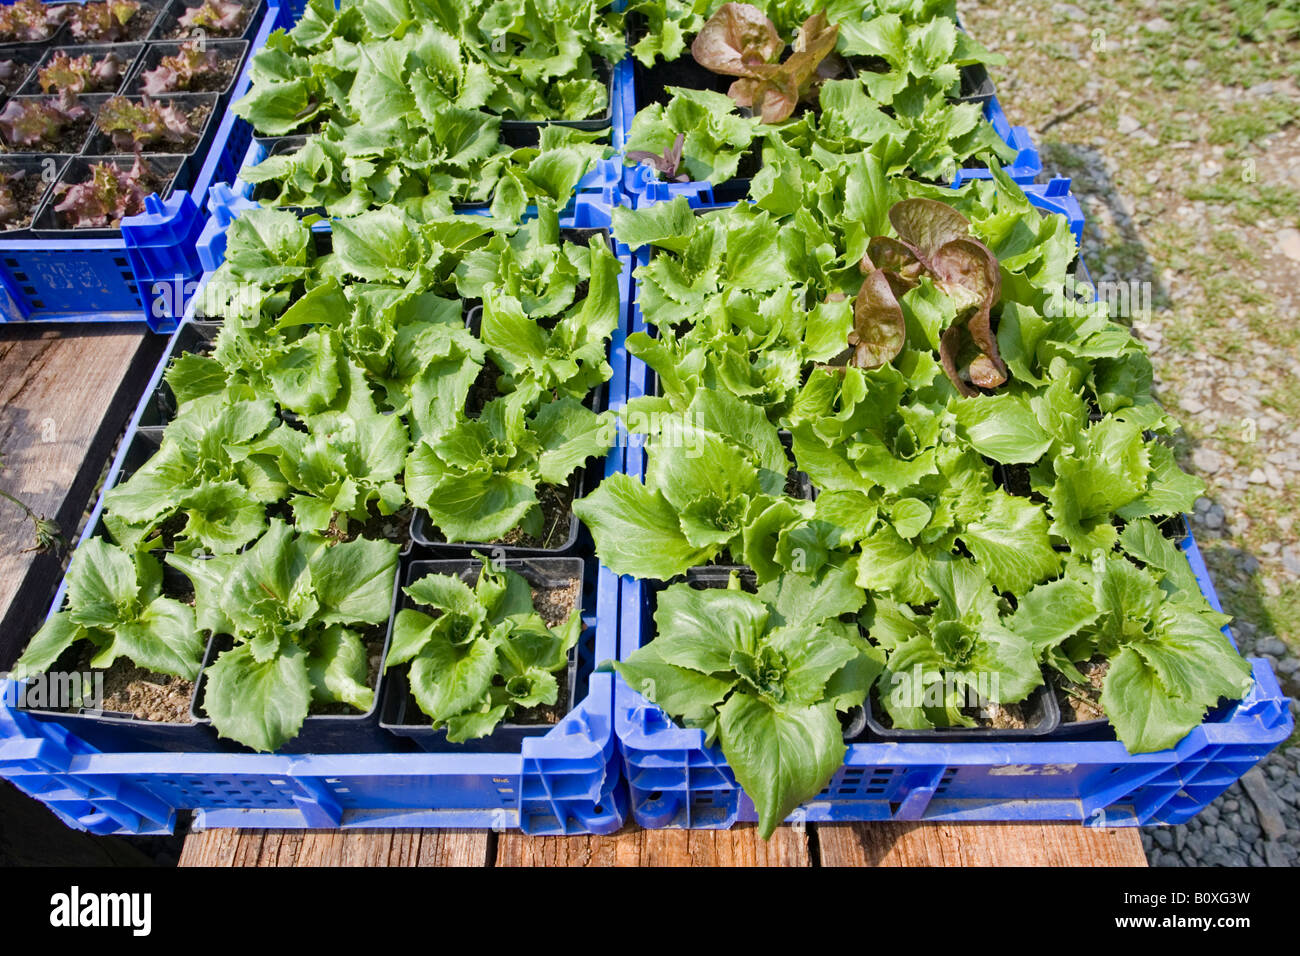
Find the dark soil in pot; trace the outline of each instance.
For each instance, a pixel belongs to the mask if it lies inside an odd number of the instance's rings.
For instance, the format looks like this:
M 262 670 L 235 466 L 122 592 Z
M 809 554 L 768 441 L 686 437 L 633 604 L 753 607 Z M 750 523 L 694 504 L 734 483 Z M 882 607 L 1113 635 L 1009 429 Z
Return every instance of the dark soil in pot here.
M 15 153 L 76 154 L 81 152 L 91 131 L 98 106 L 105 98 L 101 95 L 81 97 L 81 104 L 85 109 L 85 115 L 64 124 L 54 138 L 43 139 L 34 144 L 12 145 L 0 133 L 0 145 L 4 152 Z M 54 100 L 53 96 L 38 95 L 33 97 L 11 98 L 9 103 L 47 99 Z
M 371 514 L 363 521 L 348 519 L 346 531 L 341 531 L 337 524 L 337 515 L 323 534 L 328 538 L 343 542 L 364 538 L 372 540 L 388 540 L 399 544 L 399 553 L 404 554 L 409 552 L 411 544 L 410 529 L 413 512 L 409 504 L 390 515 L 377 514 L 372 504 Z
M 0 234 L 26 229 L 31 225 L 41 201 L 52 183 L 43 176 L 42 164 L 51 160 L 23 161 L 19 160 L 9 161 L 0 160 L 0 174 L 12 174 L 21 172 L 21 176 L 10 180 L 9 185 L 18 211 L 16 215 L 6 221 L 0 221 Z M 51 171 L 56 175 L 61 170 L 64 160 L 59 158 Z

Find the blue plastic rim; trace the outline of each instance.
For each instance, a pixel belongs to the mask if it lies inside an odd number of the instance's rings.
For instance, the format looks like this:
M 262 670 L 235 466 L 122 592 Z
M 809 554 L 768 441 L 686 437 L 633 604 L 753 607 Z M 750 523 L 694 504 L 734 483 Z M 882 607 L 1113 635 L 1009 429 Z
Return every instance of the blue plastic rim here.
M 1292 733 L 1295 724 L 1286 699 L 1265 659 L 1251 658 L 1254 683 L 1246 698 L 1203 723 L 1171 750 L 1131 756 L 1119 741 L 1040 740 L 999 743 L 856 743 L 850 745 L 843 765 L 816 798 L 793 812 L 788 822 L 909 821 L 1069 821 L 1094 826 L 1177 824 L 1189 820 Z M 615 722 L 634 821 L 644 828 L 678 827 L 720 829 L 758 819 L 751 800 L 744 794 L 719 747 L 705 747 L 703 731 L 678 727 L 662 710 L 615 677 Z M 623 660 L 647 641 L 647 587 L 642 580 L 622 578 L 619 657 Z M 1210 606 L 1222 609 L 1197 543 L 1190 534 L 1179 544 Z M 649 369 L 640 359 L 629 362 L 628 398 L 645 395 Z M 640 477 L 645 467 L 645 447 L 633 442 L 625 453 L 626 473 Z M 631 332 L 646 331 L 646 323 L 634 294 L 629 326 Z M 648 246 L 637 252 L 636 264 L 649 262 Z M 1037 198 L 1060 201 L 1060 193 Z
M 146 200 L 146 212 L 123 220 L 121 239 L 0 239 L 0 322 L 144 322 L 155 332 L 173 332 L 204 269 L 195 246 L 209 216 L 204 204 L 211 184 L 234 180 L 251 137 L 251 128 L 226 108 L 204 160 L 188 190 L 177 190 L 165 199 L 153 195 Z M 267 0 L 266 10 L 228 102 L 241 97 L 248 87 L 251 58 L 275 28 L 289 25 L 288 9 L 278 0 Z

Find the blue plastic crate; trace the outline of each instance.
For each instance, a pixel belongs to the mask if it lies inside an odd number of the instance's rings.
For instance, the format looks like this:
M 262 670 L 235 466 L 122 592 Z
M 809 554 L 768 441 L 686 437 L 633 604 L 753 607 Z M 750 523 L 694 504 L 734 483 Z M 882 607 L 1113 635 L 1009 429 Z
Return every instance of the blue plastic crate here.
M 1085 219 L 1081 206 L 1070 190 L 1072 180 L 1067 177 L 1054 177 L 1048 183 L 1023 185 L 1022 188 L 1032 204 L 1043 210 L 1064 215 L 1077 244 L 1081 245 Z
M 188 190 L 178 190 L 165 200 L 155 195 L 146 200 L 146 213 L 123 219 L 120 239 L 0 239 L 0 322 L 146 322 L 151 330 L 165 333 L 174 330 L 203 268 L 194 247 L 208 216 L 203 204 L 212 183 L 233 179 L 251 138 L 251 128 L 227 110 L 220 122 L 204 162 Z M 267 0 L 266 11 L 249 50 L 259 50 L 272 30 L 287 23 L 287 10 L 279 0 Z M 247 90 L 250 54 L 229 98 L 235 100 Z
M 596 663 L 616 656 L 621 581 L 610 570 L 598 568 L 592 653 L 579 664 L 587 678 L 587 693 L 555 727 L 512 752 L 294 755 L 99 752 L 56 723 L 40 721 L 12 705 L 11 682 L 0 683 L 0 775 L 48 806 L 69 826 L 103 834 L 146 834 L 171 832 L 179 810 L 194 810 L 196 827 L 517 827 L 530 834 L 608 833 L 620 828 L 628 810 L 613 729 L 613 675 L 590 672 Z M 628 354 L 624 344 L 630 304 L 632 262 L 625 260 L 621 280 L 621 322 L 611 341 L 610 408 L 621 408 L 627 393 Z M 104 486 L 114 487 L 123 468 L 125 454 L 165 372 L 165 357 L 147 384 Z M 621 471 L 626 443 L 623 435 L 604 463 L 606 475 Z M 101 494 L 80 541 L 92 535 L 104 508 Z M 63 605 L 66 580 L 55 597 L 51 612 Z M 560 223 L 565 227 L 581 227 L 572 217 Z
M 1120 742 L 1048 740 L 1004 743 L 851 743 L 843 765 L 820 794 L 791 815 L 790 822 L 834 822 L 871 820 L 998 821 L 1070 821 L 1099 826 L 1181 823 L 1191 818 L 1293 732 L 1294 724 L 1288 702 L 1266 660 L 1252 658 L 1255 683 L 1244 700 L 1212 716 L 1172 750 L 1131 756 Z M 705 747 L 703 731 L 678 727 L 662 710 L 615 677 L 615 722 L 634 821 L 646 828 L 679 827 L 722 829 L 757 819 L 752 801 L 744 794 L 719 747 Z M 620 659 L 624 659 L 652 637 L 646 582 L 624 576 L 621 590 Z M 1179 544 L 1212 608 L 1222 609 L 1196 543 L 1190 535 Z M 628 398 L 645 395 L 649 369 L 634 356 L 629 365 Z M 625 453 L 627 474 L 644 475 L 645 447 L 634 442 Z M 633 332 L 647 330 L 635 295 L 628 329 Z M 636 264 L 648 262 L 649 248 L 637 252 Z

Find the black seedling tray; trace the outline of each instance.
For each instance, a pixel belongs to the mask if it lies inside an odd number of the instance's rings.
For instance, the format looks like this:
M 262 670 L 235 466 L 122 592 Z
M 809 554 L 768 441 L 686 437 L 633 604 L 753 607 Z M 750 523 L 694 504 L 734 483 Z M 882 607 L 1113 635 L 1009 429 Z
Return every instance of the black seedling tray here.
M 419 709 L 410 692 L 405 665 L 388 678 L 380 726 L 390 733 L 408 739 L 425 752 L 484 752 L 519 751 L 525 738 L 544 736 L 554 728 L 553 724 L 522 724 L 503 722 L 488 736 L 461 743 L 448 743 L 445 729 L 433 730 L 430 719 Z M 500 566 L 519 574 L 535 587 L 554 588 L 576 579 L 580 583 L 575 605 L 586 613 L 584 598 L 594 594 L 594 588 L 588 588 L 588 563 L 577 557 L 506 558 Z M 404 573 L 406 586 L 428 574 L 454 574 L 471 588 L 475 585 L 482 570 L 482 563 L 478 558 L 411 562 Z M 579 681 L 578 650 L 576 646 L 570 652 L 566 674 L 569 711 L 581 700 L 583 689 Z M 397 609 L 420 607 L 403 592 Z M 580 644 L 593 637 L 592 628 L 585 628 Z
M 14 63 L 16 71 L 11 80 L 6 84 L 0 86 L 0 108 L 10 95 L 17 95 L 26 84 L 36 65 L 42 58 L 44 52 L 37 50 L 30 50 L 24 45 L 18 48 L 6 51 L 0 46 L 0 61 L 10 61 Z
M 121 90 L 134 69 L 145 47 L 144 43 L 115 43 L 113 44 L 89 44 L 77 46 L 61 46 L 49 48 L 41 57 L 21 89 L 15 94 L 22 96 L 37 96 L 50 95 L 41 90 L 39 83 L 39 71 L 47 65 L 53 57 L 61 52 L 73 58 L 89 55 L 93 57 L 96 63 L 111 54 L 117 54 L 124 62 L 119 83 L 115 88 L 108 90 L 88 91 L 82 98 L 89 95 L 112 94 Z

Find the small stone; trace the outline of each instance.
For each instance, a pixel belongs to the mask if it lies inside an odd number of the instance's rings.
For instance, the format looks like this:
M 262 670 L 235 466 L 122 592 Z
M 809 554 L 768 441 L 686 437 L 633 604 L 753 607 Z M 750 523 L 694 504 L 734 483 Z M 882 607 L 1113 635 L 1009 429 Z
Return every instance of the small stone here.
M 1126 136 L 1134 133 L 1141 129 L 1142 125 L 1138 120 L 1127 114 L 1123 114 L 1118 118 L 1117 129 L 1118 133 Z
M 1237 837 L 1235 829 L 1231 826 L 1225 823 L 1221 823 L 1217 826 L 1216 831 L 1220 844 L 1225 848 L 1233 846 L 1237 843 Z
M 1249 575 L 1253 575 L 1258 571 L 1260 566 L 1258 560 L 1251 555 L 1247 554 L 1241 556 L 1237 564 L 1243 572 Z
M 1204 411 L 1206 407 L 1203 403 L 1191 397 L 1179 399 L 1181 407 L 1189 414 L 1196 415 Z
M 1225 521 L 1225 516 L 1221 507 L 1215 505 L 1204 517 L 1204 523 L 1206 527 L 1212 530 L 1217 530 L 1223 528 Z
M 1278 231 L 1276 235 L 1279 251 L 1288 258 L 1300 262 L 1300 230 L 1293 228 L 1286 228 Z
M 1227 853 L 1227 865 L 1235 867 L 1243 867 L 1247 866 L 1247 858 L 1245 854 L 1238 850 L 1232 850 Z
M 1300 553 L 1293 547 L 1286 547 L 1282 553 L 1282 563 L 1285 570 L 1292 574 L 1300 575 Z
M 1174 837 L 1168 828 L 1161 828 L 1154 831 L 1152 835 L 1155 842 L 1163 849 L 1169 849 L 1173 848 L 1174 842 Z
M 1256 468 L 1250 472 L 1247 480 L 1251 484 L 1267 484 L 1267 478 L 1263 470 Z
M 1267 865 L 1265 859 L 1257 852 L 1252 851 L 1248 858 L 1248 862 L 1251 867 L 1264 867 Z
M 1197 470 L 1209 474 L 1217 473 L 1223 466 L 1222 456 L 1214 450 L 1205 446 L 1199 446 L 1193 451 L 1192 458 L 1193 464 Z
M 1274 637 L 1268 637 L 1258 640 L 1256 646 L 1257 654 L 1268 654 L 1279 658 L 1287 654 L 1288 649 L 1286 644 L 1278 638 Z
M 1300 669 L 1300 659 L 1294 658 L 1286 658 L 1279 661 L 1276 667 L 1277 671 L 1283 674 L 1289 675 L 1293 674 Z
M 1256 809 L 1260 825 L 1264 833 L 1272 840 L 1281 839 L 1286 833 L 1287 827 L 1281 811 L 1280 803 L 1272 792 L 1263 773 L 1256 767 L 1246 773 L 1241 781 Z
M 1267 866 L 1272 867 L 1289 867 L 1289 863 L 1288 856 L 1283 852 L 1282 845 L 1271 841 L 1264 843 L 1264 856 Z
M 1224 813 L 1235 813 L 1240 809 L 1240 805 L 1237 799 L 1226 799 L 1222 805 L 1221 810 Z
M 1157 16 L 1145 22 L 1142 27 L 1147 31 L 1154 33 L 1166 33 L 1173 29 L 1173 24 L 1161 17 Z
M 1183 826 L 1174 827 L 1174 834 L 1175 850 L 1179 852 L 1183 851 L 1186 845 L 1187 839 L 1187 828 Z

